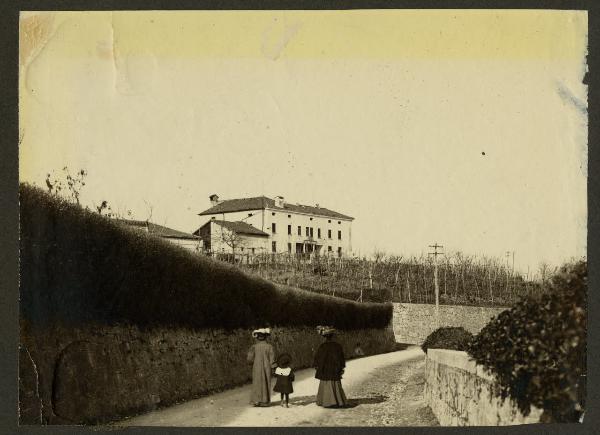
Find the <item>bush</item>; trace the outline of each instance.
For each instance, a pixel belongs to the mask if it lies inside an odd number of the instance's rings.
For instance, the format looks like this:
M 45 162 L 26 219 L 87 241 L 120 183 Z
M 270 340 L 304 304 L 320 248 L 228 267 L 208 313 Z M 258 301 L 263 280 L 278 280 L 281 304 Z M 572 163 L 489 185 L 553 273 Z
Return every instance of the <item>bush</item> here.
M 467 350 L 469 344 L 473 338 L 473 335 L 462 327 L 440 327 L 431 333 L 425 340 L 421 346 L 422 350 L 426 353 L 429 348 L 434 348 L 454 350 L 463 351 Z
M 388 326 L 392 316 L 392 304 L 358 303 L 273 284 L 257 277 L 248 276 L 232 265 L 202 257 L 148 234 L 124 227 L 111 220 L 27 185 L 20 185 L 20 268 L 21 318 L 34 325 L 46 325 L 58 322 L 65 324 L 133 324 L 140 327 L 169 326 L 193 328 L 217 327 L 229 329 L 269 324 L 273 326 L 315 326 L 321 324 L 331 324 L 340 329 L 382 328 Z
M 587 286 L 587 262 L 565 265 L 551 281 L 549 293 L 520 301 L 511 309 L 502 313 L 485 327 L 475 338 L 468 351 L 473 358 L 496 374 L 499 385 L 499 392 L 502 398 L 509 396 L 514 399 L 523 414 L 528 415 L 531 405 L 544 409 L 546 421 L 567 422 L 577 422 L 585 406 L 587 306 L 586 300 Z

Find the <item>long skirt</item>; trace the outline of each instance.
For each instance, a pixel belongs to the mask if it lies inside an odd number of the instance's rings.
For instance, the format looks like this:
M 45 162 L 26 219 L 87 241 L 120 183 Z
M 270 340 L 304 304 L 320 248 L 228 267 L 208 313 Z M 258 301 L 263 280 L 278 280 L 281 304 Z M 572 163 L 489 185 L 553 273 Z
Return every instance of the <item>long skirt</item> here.
M 316 405 L 325 407 L 346 406 L 347 404 L 347 400 L 340 381 L 339 380 L 335 381 L 320 380 L 316 401 Z
M 250 403 L 256 406 L 267 406 L 270 402 L 270 397 L 271 381 L 270 374 L 261 370 L 259 373 L 254 373 L 252 386 L 251 393 L 251 398 Z

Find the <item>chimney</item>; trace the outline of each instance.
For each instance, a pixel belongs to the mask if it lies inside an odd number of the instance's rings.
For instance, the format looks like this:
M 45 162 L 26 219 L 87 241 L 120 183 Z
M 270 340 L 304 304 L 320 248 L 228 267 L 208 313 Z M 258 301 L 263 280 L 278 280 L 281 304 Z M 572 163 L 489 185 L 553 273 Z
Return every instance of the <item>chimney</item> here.
M 281 208 L 285 207 L 284 206 L 284 197 L 282 196 L 276 196 L 274 200 L 275 200 L 275 206 Z
M 219 198 L 217 194 L 211 194 L 213 195 L 209 196 L 209 199 L 211 203 L 211 207 L 212 205 L 213 207 L 219 204 Z

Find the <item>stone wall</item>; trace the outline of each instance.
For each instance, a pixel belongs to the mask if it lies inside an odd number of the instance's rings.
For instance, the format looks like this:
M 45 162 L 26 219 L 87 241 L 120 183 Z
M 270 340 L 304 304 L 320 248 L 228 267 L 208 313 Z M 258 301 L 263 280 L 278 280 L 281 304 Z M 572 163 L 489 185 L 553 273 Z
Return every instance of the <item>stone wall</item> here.
M 20 392 L 20 424 L 93 424 L 106 422 L 148 411 L 248 382 L 251 376 L 251 367 L 245 359 L 253 340 L 249 330 L 213 330 L 193 331 L 181 329 L 169 329 L 141 330 L 132 326 L 98 327 L 72 329 L 57 327 L 42 331 L 34 331 L 22 326 L 21 337 Z M 270 341 L 278 352 L 287 352 L 292 355 L 294 368 L 311 367 L 314 353 L 322 340 L 313 328 L 274 328 Z M 339 334 L 338 340 L 343 346 L 349 356 L 358 341 L 367 355 L 392 351 L 395 345 L 392 328 L 384 329 L 348 331 Z
M 515 403 L 508 399 L 503 402 L 500 398 L 493 394 L 495 381 L 493 376 L 484 371 L 483 367 L 477 365 L 465 352 L 439 349 L 429 349 L 426 358 L 426 374 L 425 399 L 442 426 L 497 426 L 536 423 L 540 421 L 542 410 L 533 407 L 530 413 L 526 418 L 518 409 Z
M 429 304 L 406 304 L 394 303 L 393 325 L 396 342 L 402 343 L 415 344 L 421 344 L 429 334 L 436 329 L 435 312 L 435 305 Z M 440 326 L 462 327 L 476 335 L 491 319 L 507 308 L 498 308 L 450 305 L 440 305 L 439 309 L 440 313 Z

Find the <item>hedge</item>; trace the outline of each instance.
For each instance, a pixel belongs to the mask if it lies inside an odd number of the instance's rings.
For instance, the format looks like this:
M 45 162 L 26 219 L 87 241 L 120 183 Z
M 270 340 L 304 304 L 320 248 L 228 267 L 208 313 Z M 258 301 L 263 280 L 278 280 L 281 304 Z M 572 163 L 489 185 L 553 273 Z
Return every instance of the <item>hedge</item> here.
M 235 267 L 198 255 L 146 233 L 124 227 L 109 219 L 49 194 L 36 187 L 20 184 L 21 237 L 20 267 L 21 317 L 32 324 L 47 325 L 57 321 L 66 324 L 133 324 L 143 328 L 161 326 L 194 328 L 217 327 L 228 329 L 266 325 L 277 326 L 315 326 L 321 324 L 331 324 L 340 329 L 382 328 L 389 325 L 392 315 L 392 304 L 359 303 L 273 284 L 257 277 L 248 276 Z
M 463 351 L 467 350 L 470 343 L 473 338 L 473 334 L 461 327 L 440 327 L 432 332 L 424 341 L 420 348 L 426 353 L 429 348 L 445 349 Z
M 512 397 L 525 416 L 529 413 L 531 405 L 544 409 L 544 420 L 558 422 L 577 422 L 584 410 L 585 397 L 587 310 L 587 262 L 580 262 L 564 266 L 551 282 L 549 293 L 520 301 L 511 309 L 502 313 L 479 332 L 468 350 L 473 358 L 496 374 L 499 384 L 499 392 L 502 398 Z

